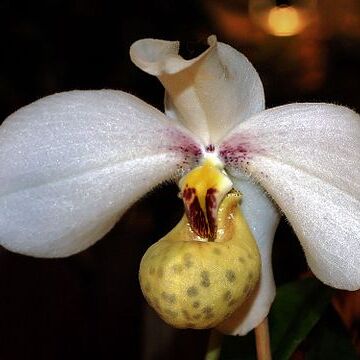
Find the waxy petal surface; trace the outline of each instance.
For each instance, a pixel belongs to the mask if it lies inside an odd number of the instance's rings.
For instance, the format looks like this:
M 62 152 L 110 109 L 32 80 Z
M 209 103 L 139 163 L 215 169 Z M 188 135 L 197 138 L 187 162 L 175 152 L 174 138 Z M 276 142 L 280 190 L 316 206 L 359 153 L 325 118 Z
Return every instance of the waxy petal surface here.
M 148 73 L 157 76 L 166 89 L 165 105 L 167 115 L 178 120 L 201 139 L 205 145 L 211 144 L 218 144 L 223 137 L 235 126 L 252 115 L 264 109 L 264 95 L 261 81 L 256 71 L 247 59 L 240 53 L 228 45 L 217 42 L 215 35 L 208 38 L 209 49 L 194 59 L 186 60 L 179 55 L 179 43 L 160 40 L 148 39 L 139 40 L 132 45 L 130 51 L 131 59 L 139 68 Z
M 227 334 L 238 335 L 245 335 L 261 323 L 268 314 L 275 295 L 275 286 L 272 268 L 272 248 L 275 232 L 280 219 L 280 214 L 278 210 L 260 187 L 249 179 L 242 177 L 240 179 L 232 178 L 234 188 L 242 193 L 241 209 L 254 236 L 258 246 L 261 256 L 261 277 L 257 288 L 247 301 L 228 319 L 222 323 L 219 329 Z
M 342 289 L 353 290 L 360 288 L 360 128 L 360 118 L 358 114 L 344 107 L 326 104 L 292 104 L 268 110 L 254 116 L 237 127 L 234 132 L 223 142 L 221 153 L 232 176 L 245 171 L 255 178 L 267 191 L 283 211 L 293 227 L 303 247 L 309 266 L 316 276 L 326 284 Z
M 200 150 L 188 132 L 172 125 L 163 114 L 135 97 L 119 91 L 102 90 L 98 91 L 76 91 L 49 96 L 23 108 L 8 117 L 0 128 L 0 244 L 13 251 L 35 256 L 50 257 L 67 256 L 85 249 L 108 232 L 128 207 L 157 184 L 174 176 L 180 168 L 188 168 Z

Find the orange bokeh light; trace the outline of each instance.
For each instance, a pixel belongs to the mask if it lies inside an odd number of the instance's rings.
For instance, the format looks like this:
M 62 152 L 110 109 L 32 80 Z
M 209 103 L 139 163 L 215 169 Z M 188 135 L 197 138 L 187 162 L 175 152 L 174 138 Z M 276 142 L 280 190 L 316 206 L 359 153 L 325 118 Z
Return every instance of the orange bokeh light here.
M 302 19 L 300 12 L 295 7 L 291 6 L 276 6 L 271 8 L 268 14 L 267 21 L 268 28 L 268 32 L 276 36 L 290 36 L 295 35 L 301 32 L 305 25 Z

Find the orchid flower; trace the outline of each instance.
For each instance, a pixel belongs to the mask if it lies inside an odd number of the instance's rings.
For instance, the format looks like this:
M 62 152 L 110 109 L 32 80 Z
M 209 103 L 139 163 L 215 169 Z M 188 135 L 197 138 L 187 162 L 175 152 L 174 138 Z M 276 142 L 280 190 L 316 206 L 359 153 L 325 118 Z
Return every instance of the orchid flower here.
M 38 257 L 64 257 L 82 251 L 104 236 L 132 204 L 160 183 L 171 180 L 179 183 L 189 224 L 199 238 L 212 238 L 215 233 L 218 210 L 225 196 L 232 188 L 241 193 L 241 210 L 256 241 L 261 260 L 261 273 L 258 285 L 243 304 L 226 320 L 218 326 L 226 333 L 245 334 L 259 324 L 267 315 L 275 294 L 271 257 L 273 237 L 281 214 L 285 215 L 302 245 L 309 267 L 321 281 L 336 288 L 354 290 L 360 288 L 360 115 L 345 107 L 328 104 L 292 104 L 265 110 L 263 87 L 257 72 L 242 54 L 211 36 L 208 40 L 209 48 L 193 60 L 185 60 L 178 55 L 179 43 L 152 39 L 138 40 L 130 49 L 131 60 L 142 70 L 158 77 L 165 88 L 165 114 L 127 93 L 109 90 L 64 92 L 41 99 L 17 111 L 6 119 L 0 129 L 0 244 L 11 251 Z M 185 188 L 193 181 L 195 189 L 203 179 L 206 187 L 189 197 Z M 211 207 L 204 199 L 210 188 L 214 190 Z M 192 208 L 197 200 L 198 208 Z M 204 166 L 211 170 L 203 172 Z

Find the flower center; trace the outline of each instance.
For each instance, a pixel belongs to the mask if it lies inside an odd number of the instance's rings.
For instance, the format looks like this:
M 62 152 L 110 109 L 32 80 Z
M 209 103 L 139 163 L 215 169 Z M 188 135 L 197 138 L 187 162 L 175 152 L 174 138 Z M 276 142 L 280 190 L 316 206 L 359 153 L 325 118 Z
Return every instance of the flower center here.
M 179 185 L 187 217 L 192 230 L 200 237 L 209 239 L 211 241 L 215 239 L 217 226 L 217 214 L 219 206 L 224 197 L 232 189 L 232 183 L 224 171 L 222 163 L 215 157 L 210 156 L 204 159 L 203 164 L 195 168 L 186 175 L 180 180 Z

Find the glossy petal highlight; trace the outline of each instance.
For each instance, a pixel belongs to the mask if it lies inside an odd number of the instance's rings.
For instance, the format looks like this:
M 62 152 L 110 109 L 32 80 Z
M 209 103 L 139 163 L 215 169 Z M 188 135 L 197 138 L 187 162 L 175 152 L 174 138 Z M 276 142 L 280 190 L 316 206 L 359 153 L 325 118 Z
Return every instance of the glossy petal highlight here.
M 194 59 L 188 60 L 183 59 L 178 53 L 179 46 L 178 42 L 168 42 L 161 40 L 145 39 L 135 42 L 130 49 L 130 54 L 133 62 L 145 72 L 157 76 L 164 86 L 166 90 L 165 106 L 167 115 L 176 119 L 202 139 L 204 144 L 218 144 L 223 137 L 236 125 L 250 116 L 264 109 L 264 97 L 262 84 L 256 71 L 246 58 L 230 46 L 217 42 L 215 35 L 208 38 L 209 49 Z
M 344 107 L 326 104 L 292 104 L 264 111 L 241 124 L 229 138 L 225 140 L 221 151 L 227 165 L 233 174 L 242 169 L 253 176 L 268 191 L 287 217 L 294 229 L 303 247 L 309 265 L 316 276 L 326 284 L 342 289 L 353 290 L 360 288 L 360 124 L 360 118 L 358 114 Z M 232 159 L 228 156 L 232 152 Z
M 49 96 L 21 109 L 9 117 L 0 128 L 0 244 L 13 251 L 35 256 L 50 257 L 67 256 L 85 249 L 108 232 L 125 210 L 145 193 L 161 182 L 170 178 L 182 167 L 187 169 L 196 158 L 198 150 L 196 143 L 186 131 L 171 125 L 163 114 L 135 97 L 119 91 L 76 91 Z M 187 147 L 188 153 L 182 150 Z

